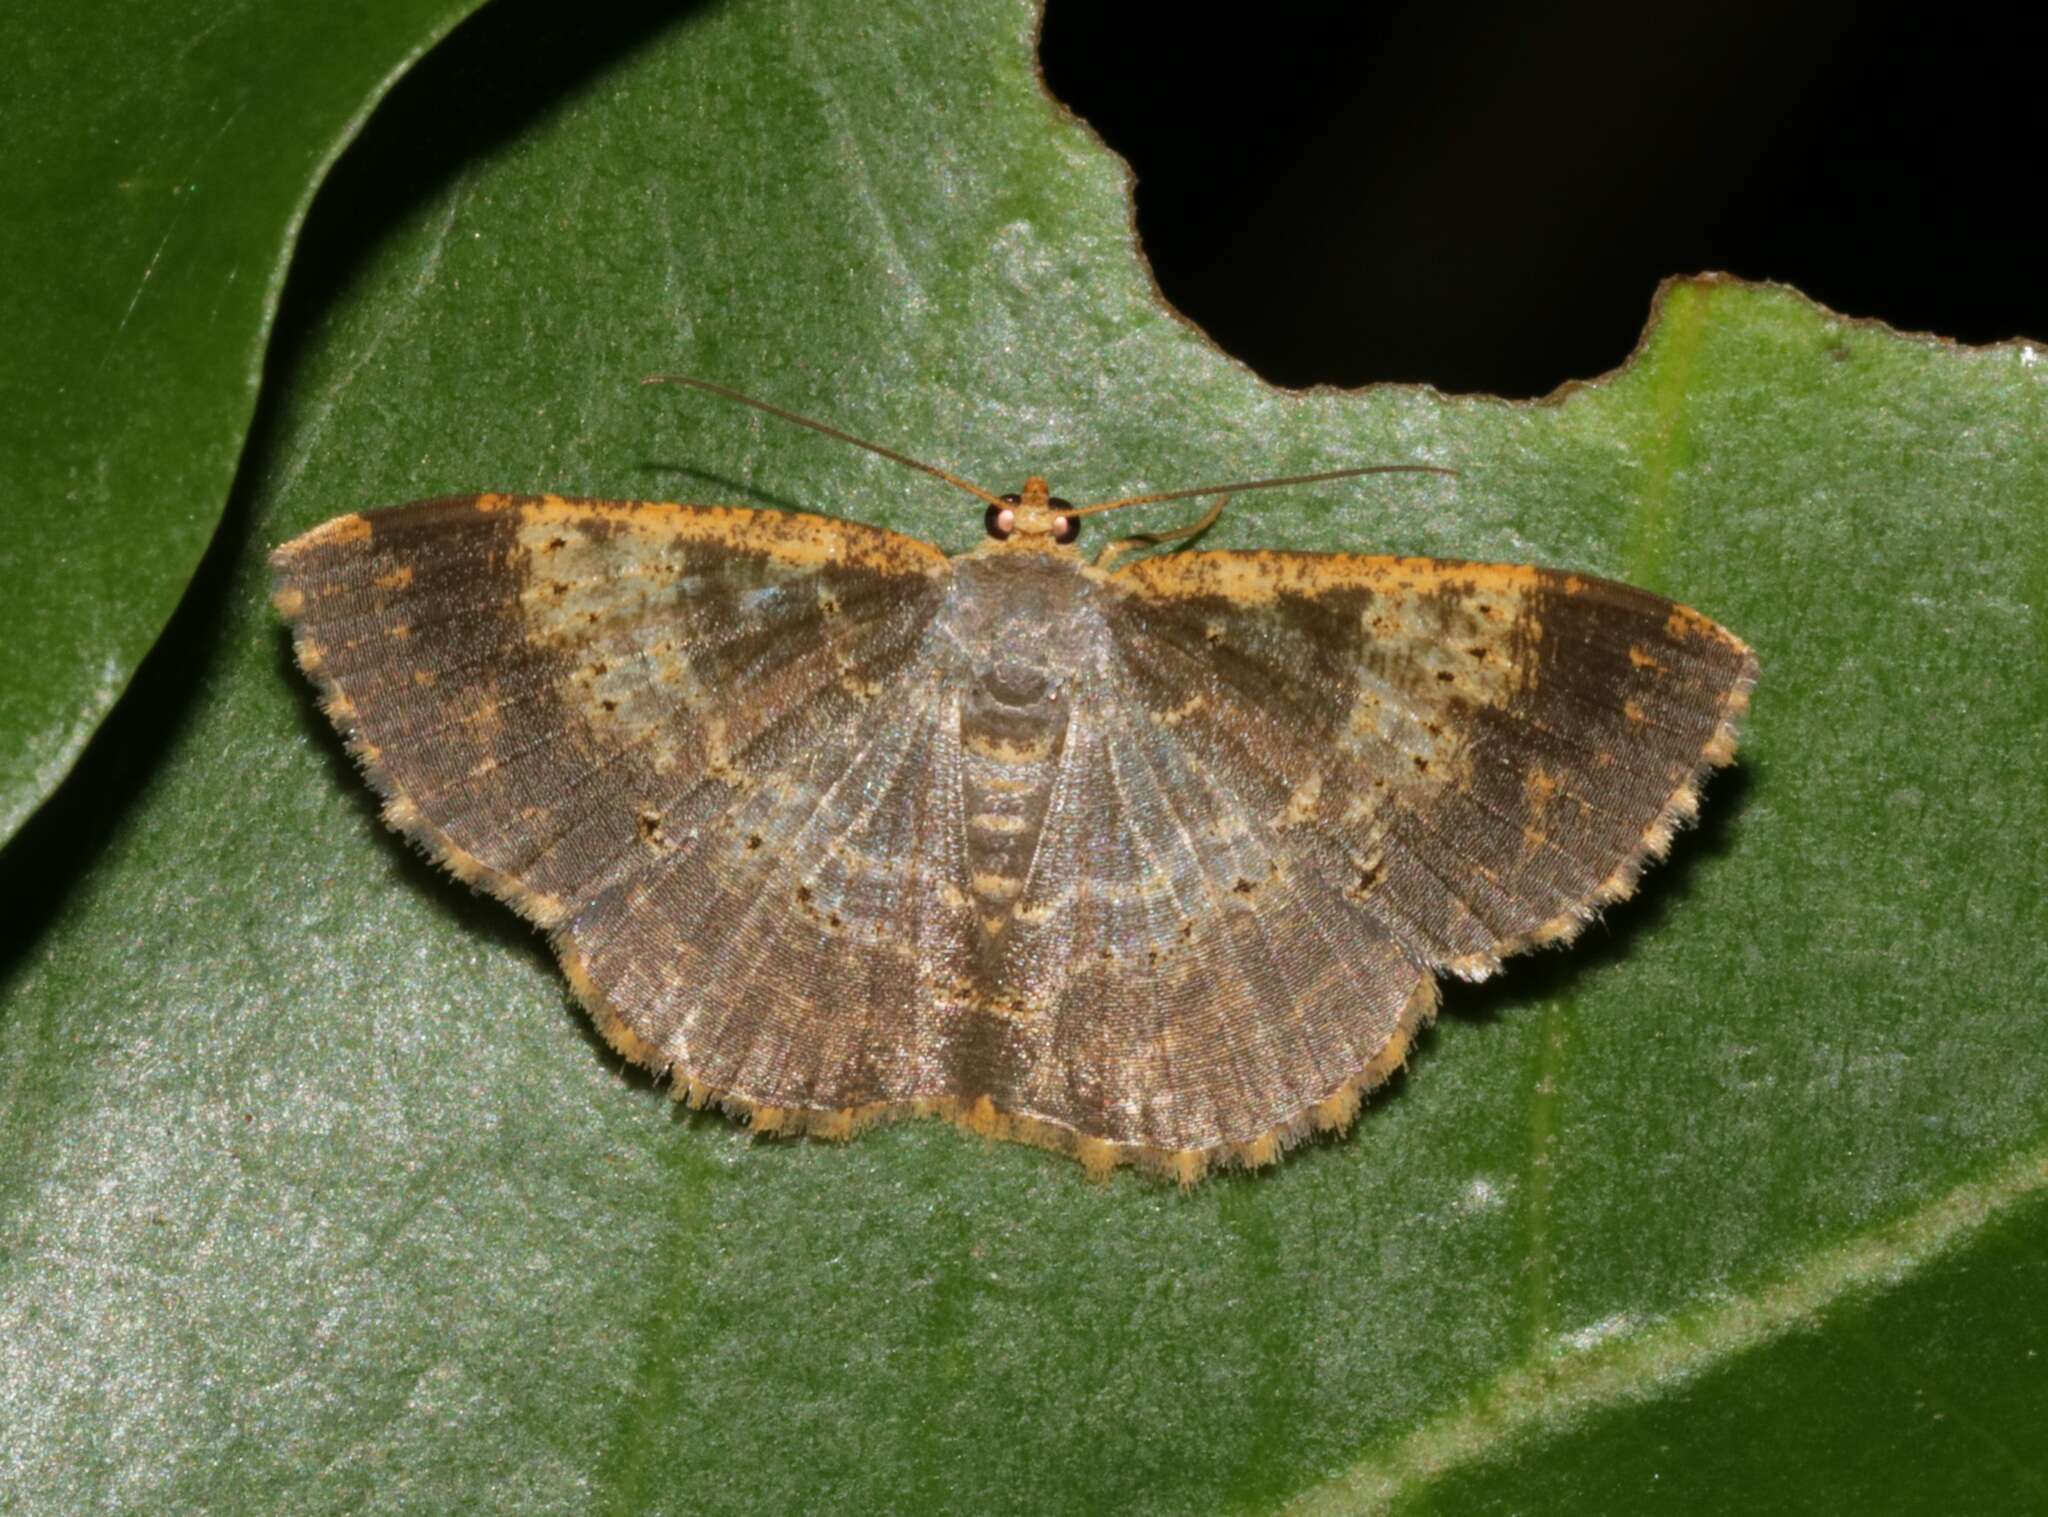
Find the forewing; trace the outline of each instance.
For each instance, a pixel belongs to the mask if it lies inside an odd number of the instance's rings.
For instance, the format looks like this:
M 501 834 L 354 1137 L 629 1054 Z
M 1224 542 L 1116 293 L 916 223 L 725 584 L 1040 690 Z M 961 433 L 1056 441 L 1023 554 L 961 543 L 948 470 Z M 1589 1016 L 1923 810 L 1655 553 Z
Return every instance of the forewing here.
M 808 776 L 846 741 L 909 661 L 943 594 L 948 562 L 935 548 L 888 532 L 818 517 L 740 509 L 479 495 L 437 500 L 335 519 L 273 554 L 277 607 L 293 624 L 297 656 L 385 802 L 385 816 L 459 876 L 490 890 L 542 925 L 559 929 L 613 887 L 728 832 L 748 797 L 792 768 Z
M 1645 861 L 1664 852 L 1674 828 L 1694 810 L 1705 771 L 1729 761 L 1758 665 L 1741 641 L 1703 616 L 1652 594 L 1588 576 L 1450 561 L 1272 553 L 1194 553 L 1145 560 L 1110 578 L 1128 593 L 1110 597 L 1110 629 L 1121 678 L 1140 708 L 1250 807 L 1287 867 L 1321 875 L 1374 938 L 1390 937 L 1418 963 L 1475 978 L 1490 972 L 1505 953 L 1572 936 L 1601 906 L 1628 896 Z

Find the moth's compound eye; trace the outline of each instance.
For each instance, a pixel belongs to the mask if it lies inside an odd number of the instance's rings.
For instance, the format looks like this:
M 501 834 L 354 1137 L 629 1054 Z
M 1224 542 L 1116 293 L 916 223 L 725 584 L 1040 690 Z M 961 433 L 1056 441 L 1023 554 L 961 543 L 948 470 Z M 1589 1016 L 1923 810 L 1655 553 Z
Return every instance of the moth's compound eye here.
M 1060 515 L 1056 517 L 1052 535 L 1055 542 L 1065 546 L 1078 540 L 1081 530 L 1081 518 L 1076 515 Z M 1072 507 L 1069 501 L 1055 497 L 1050 499 L 1048 504 L 1056 512 L 1072 511 Z
M 990 505 L 985 514 L 985 526 L 990 537 L 999 540 L 1007 539 L 1013 535 L 1015 528 L 1014 511 L 1010 508 L 1018 502 L 1016 496 L 1004 497 L 1011 504 L 1002 506 Z

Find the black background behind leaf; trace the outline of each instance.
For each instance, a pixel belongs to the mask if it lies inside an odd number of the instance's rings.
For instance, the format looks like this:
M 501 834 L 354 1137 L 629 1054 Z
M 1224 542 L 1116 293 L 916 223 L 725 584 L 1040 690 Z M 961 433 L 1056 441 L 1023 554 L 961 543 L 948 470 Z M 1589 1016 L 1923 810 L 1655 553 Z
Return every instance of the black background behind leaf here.
M 1423 380 L 1445 389 L 1531 396 L 1614 368 L 1634 346 L 1651 291 L 1664 276 L 1714 270 L 1789 283 L 1835 310 L 1975 343 L 2048 334 L 2048 284 L 2017 210 L 2045 135 L 2023 60 L 2040 57 L 2031 24 L 1967 7 L 1782 4 L 1512 7 L 1453 0 L 1425 6 L 1250 6 L 1225 25 L 1162 27 L 1152 9 L 1053 1 L 1047 8 L 1042 60 L 1050 87 L 1135 167 L 1138 225 L 1165 295 L 1223 346 L 1281 385 Z

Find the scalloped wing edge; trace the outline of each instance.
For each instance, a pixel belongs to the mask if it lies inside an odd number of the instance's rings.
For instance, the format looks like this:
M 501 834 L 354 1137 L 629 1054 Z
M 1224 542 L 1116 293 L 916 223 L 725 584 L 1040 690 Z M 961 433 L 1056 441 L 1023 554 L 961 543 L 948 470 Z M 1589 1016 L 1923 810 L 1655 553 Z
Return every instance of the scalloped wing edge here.
M 1701 616 L 1700 623 L 1731 643 L 1744 656 L 1743 670 L 1721 699 L 1714 730 L 1684 781 L 1672 791 L 1654 820 L 1643 830 L 1636 846 L 1587 897 L 1529 931 L 1501 944 L 1489 952 L 1444 964 L 1444 971 L 1472 981 L 1484 980 L 1499 970 L 1503 959 L 1535 949 L 1568 946 L 1599 918 L 1603 909 L 1632 897 L 1647 867 L 1667 857 L 1677 833 L 1697 821 L 1705 782 L 1715 769 L 1732 765 L 1760 667 L 1753 650 L 1720 625 Z
M 1434 1017 L 1440 1000 L 1435 974 L 1422 972 L 1389 1040 L 1362 1071 L 1343 1080 L 1326 1095 L 1252 1140 L 1183 1149 L 1121 1143 L 1085 1134 L 1065 1124 L 1029 1114 L 1000 1110 L 991 1099 L 945 1096 L 878 1102 L 834 1110 L 781 1106 L 699 1080 L 633 1031 L 592 981 L 576 947 L 561 933 L 553 945 L 574 992 L 603 1038 L 625 1060 L 670 1080 L 673 1097 L 693 1108 L 717 1108 L 747 1123 L 756 1133 L 844 1142 L 881 1123 L 913 1118 L 938 1118 L 984 1138 L 1042 1148 L 1076 1159 L 1093 1179 L 1102 1179 L 1126 1165 L 1191 1188 L 1218 1167 L 1254 1169 L 1275 1163 L 1285 1151 L 1312 1135 L 1346 1130 L 1357 1118 L 1365 1097 L 1405 1066 L 1415 1037 Z

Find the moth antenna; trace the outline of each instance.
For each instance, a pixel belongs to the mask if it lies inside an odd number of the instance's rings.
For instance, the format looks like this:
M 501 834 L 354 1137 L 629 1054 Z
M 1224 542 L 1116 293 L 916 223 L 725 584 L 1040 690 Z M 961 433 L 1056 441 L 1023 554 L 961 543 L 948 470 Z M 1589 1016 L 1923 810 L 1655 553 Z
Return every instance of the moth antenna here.
M 943 469 L 718 383 L 694 377 L 672 374 L 655 374 L 642 379 L 642 385 L 671 384 L 704 391 L 755 409 L 875 454 L 898 464 L 942 480 L 1000 509 L 1006 504 L 1000 497 Z
M 1423 473 L 1459 478 L 1458 470 L 1415 463 L 1356 467 L 1306 474 L 1211 485 L 1131 496 L 1092 504 L 1063 512 L 1067 516 L 1079 517 L 1131 506 L 1164 502 L 1212 494 L 1229 495 L 1247 491 L 1323 482 L 1369 475 L 1395 473 Z

